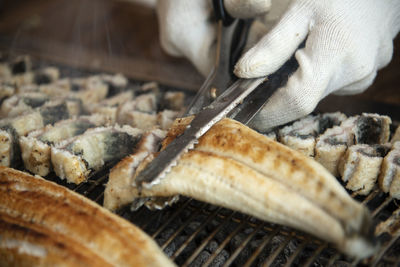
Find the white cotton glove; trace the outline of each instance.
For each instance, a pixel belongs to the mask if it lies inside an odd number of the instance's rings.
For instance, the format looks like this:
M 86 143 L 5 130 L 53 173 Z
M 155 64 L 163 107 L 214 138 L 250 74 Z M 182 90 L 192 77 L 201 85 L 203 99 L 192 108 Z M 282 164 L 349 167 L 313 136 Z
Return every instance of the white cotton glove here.
M 388 64 L 392 58 L 393 48 L 393 39 L 400 29 L 400 0 L 293 0 L 288 9 L 276 25 L 253 47 L 239 60 L 235 68 L 235 74 L 240 77 L 247 78 L 265 76 L 275 72 L 294 54 L 299 64 L 299 68 L 289 79 L 286 85 L 274 94 L 263 109 L 249 125 L 263 131 L 272 127 L 286 123 L 311 113 L 321 99 L 331 93 L 340 94 L 353 94 L 362 92 L 373 82 L 378 70 Z M 298 49 L 298 46 L 306 39 L 305 48 Z
M 157 4 L 157 10 L 160 34 L 160 41 L 164 50 L 171 55 L 176 56 L 183 56 L 190 60 L 200 73 L 206 76 L 211 69 L 214 59 L 215 50 L 214 45 L 216 41 L 216 29 L 214 21 L 212 19 L 213 15 L 212 0 L 159 0 Z M 270 7 L 270 0 L 225 0 L 224 3 L 226 9 L 231 16 L 238 18 L 248 18 L 260 15 L 266 13 Z

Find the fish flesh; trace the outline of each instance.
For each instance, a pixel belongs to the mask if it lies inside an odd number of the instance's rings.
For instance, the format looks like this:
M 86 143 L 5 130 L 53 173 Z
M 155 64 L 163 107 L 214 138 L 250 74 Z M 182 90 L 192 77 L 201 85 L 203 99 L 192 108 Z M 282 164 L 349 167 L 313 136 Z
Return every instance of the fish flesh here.
M 304 155 L 313 157 L 316 141 L 316 137 L 325 132 L 329 128 L 338 125 L 347 118 L 344 114 L 339 112 L 333 113 L 328 113 L 316 115 L 310 115 L 297 121 L 290 125 L 286 126 L 279 130 L 279 141 L 284 144 L 291 148 L 304 154 Z
M 133 165 L 120 163 L 112 169 L 110 176 L 115 175 L 113 179 L 126 179 L 127 175 L 118 175 L 118 173 L 128 173 L 132 183 L 130 199 L 150 197 L 170 197 L 176 195 L 183 195 L 245 213 L 270 222 L 282 224 L 302 230 L 335 244 L 341 250 L 349 255 L 361 258 L 369 256 L 374 252 L 375 248 L 370 239 L 371 219 L 369 212 L 366 208 L 352 199 L 332 175 L 314 160 L 268 138 L 233 120 L 224 119 L 215 125 L 201 138 L 195 148 L 184 155 L 160 183 L 148 188 L 135 186 L 135 175 L 142 170 L 155 154 L 151 154 L 138 165 Z M 178 119 L 163 141 L 163 147 L 184 131 L 191 118 Z
M 6 167 L 0 167 L 0 261 L 2 266 L 140 266 L 163 266 L 176 266 L 161 250 L 154 240 L 133 224 L 103 208 L 90 200 L 64 187 L 32 175 Z
M 377 145 L 358 144 L 349 147 L 342 158 L 340 159 L 339 166 L 339 172 L 343 181 L 347 183 L 346 188 L 356 192 L 361 195 L 366 195 L 370 193 L 375 186 L 380 172 L 383 159 L 391 148 L 390 144 Z
M 111 97 L 107 98 L 102 101 L 98 103 L 95 103 L 86 107 L 89 113 L 94 114 L 92 113 L 100 114 L 107 117 L 110 123 L 113 124 L 117 122 L 118 111 L 119 111 L 121 105 L 133 99 L 133 91 L 126 91 L 117 94 Z
M 66 179 L 66 182 L 78 184 L 87 180 L 92 172 L 100 170 L 104 165 L 114 161 L 119 160 L 133 152 L 136 145 L 139 141 L 142 135 L 142 130 L 125 125 L 121 127 L 118 125 L 115 126 L 91 128 L 82 134 L 62 141 L 51 147 L 51 162 L 56 175 L 62 179 Z
M 16 166 L 21 162 L 21 158 L 19 142 L 19 137 L 27 134 L 32 131 L 37 130 L 44 127 L 45 125 L 52 124 L 60 120 L 67 119 L 74 116 L 79 115 L 82 109 L 81 102 L 75 99 L 63 101 L 51 101 L 27 114 L 21 115 L 14 118 L 9 118 L 0 120 L 0 166 Z
M 344 154 L 348 146 L 356 144 L 383 144 L 388 142 L 390 134 L 390 129 L 391 119 L 387 116 L 375 114 L 364 113 L 361 115 L 353 116 L 348 118 L 339 125 L 325 131 L 325 133 L 319 136 L 315 148 L 315 159 L 321 164 L 330 172 L 335 176 L 339 175 L 338 167 L 340 159 Z
M 108 182 L 104 192 L 104 207 L 110 210 L 114 211 L 134 201 L 135 199 L 135 195 L 132 191 L 133 187 L 131 187 L 133 177 L 136 169 L 142 161 L 152 153 L 159 151 L 161 142 L 166 137 L 166 132 L 159 129 L 156 129 L 145 133 L 135 149 L 134 153 L 126 157 L 113 168 L 110 172 Z
M 106 117 L 95 114 L 90 116 L 81 116 L 76 118 L 60 121 L 52 125 L 48 125 L 41 129 L 31 132 L 26 136 L 21 136 L 19 140 L 22 158 L 25 168 L 34 174 L 45 176 L 52 170 L 51 159 L 51 145 L 52 145 L 68 138 L 79 135 L 83 133 L 90 128 L 106 125 L 108 121 Z
M 39 107 L 43 105 L 50 100 L 49 96 L 43 93 L 37 92 L 27 92 L 25 93 L 17 94 L 10 97 L 4 100 L 1 105 L 0 112 L 0 118 L 11 118 L 33 110 L 35 108 Z
M 391 150 L 384 158 L 382 164 L 381 171 L 379 176 L 378 181 L 379 186 L 383 192 L 388 193 L 394 198 L 400 199 L 400 142 L 396 141 L 393 145 Z

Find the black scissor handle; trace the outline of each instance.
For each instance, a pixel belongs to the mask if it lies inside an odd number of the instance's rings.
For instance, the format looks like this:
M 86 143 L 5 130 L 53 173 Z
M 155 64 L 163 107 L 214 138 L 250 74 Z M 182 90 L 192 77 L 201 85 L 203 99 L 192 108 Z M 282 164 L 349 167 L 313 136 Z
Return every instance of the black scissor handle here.
M 213 5 L 215 16 L 217 20 L 222 20 L 224 26 L 229 26 L 233 23 L 235 19 L 231 16 L 228 13 L 225 8 L 224 4 L 224 0 L 213 0 Z

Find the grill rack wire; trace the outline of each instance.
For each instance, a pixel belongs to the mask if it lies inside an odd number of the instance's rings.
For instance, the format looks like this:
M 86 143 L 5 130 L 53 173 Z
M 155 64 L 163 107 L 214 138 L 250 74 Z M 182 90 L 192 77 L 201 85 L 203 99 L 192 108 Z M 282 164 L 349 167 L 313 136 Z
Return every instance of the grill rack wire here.
M 400 266 L 400 237 L 400 228 L 379 236 L 378 241 L 380 245 L 378 252 L 368 260 L 360 261 L 348 258 L 325 242 L 305 233 L 286 227 L 261 221 L 249 216 L 223 208 L 218 207 L 192 199 L 182 197 L 177 203 L 160 211 L 152 211 L 144 207 L 132 212 L 129 207 L 119 210 L 117 214 L 135 224 L 156 240 L 165 253 L 179 266 Z M 369 208 L 376 224 L 390 219 L 400 208 L 399 204 L 387 194 L 376 189 L 366 196 L 357 196 L 353 192 L 352 196 Z M 110 164 L 104 169 L 92 175 L 88 182 L 79 185 L 69 184 L 53 175 L 46 178 L 85 196 L 101 205 L 103 201 L 104 187 L 107 182 L 109 170 L 116 162 Z

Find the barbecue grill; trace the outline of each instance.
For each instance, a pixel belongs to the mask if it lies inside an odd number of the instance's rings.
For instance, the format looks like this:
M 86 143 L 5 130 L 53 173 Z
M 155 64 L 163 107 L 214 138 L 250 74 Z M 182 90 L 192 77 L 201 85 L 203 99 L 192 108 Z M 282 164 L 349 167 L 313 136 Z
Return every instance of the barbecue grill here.
M 369 207 L 377 226 L 383 222 L 397 219 L 397 223 L 379 228 L 382 233 L 377 237 L 381 245 L 375 256 L 365 262 L 348 258 L 327 243 L 305 233 L 286 227 L 261 221 L 243 214 L 187 198 L 182 198 L 172 206 L 159 211 L 152 211 L 144 207 L 134 211 L 127 207 L 118 211 L 118 214 L 141 228 L 154 238 L 167 255 L 180 266 L 348 266 L 352 265 L 387 266 L 400 266 L 400 209 L 399 202 L 377 189 L 366 196 L 352 196 Z M 101 56 L 89 49 L 70 47 L 63 38 L 47 41 L 44 36 L 36 33 L 49 31 L 58 21 L 54 10 L 69 18 L 76 15 L 73 6 L 80 5 L 82 1 L 43 1 L 39 4 L 46 7 L 48 2 L 57 7 L 56 9 L 44 9 L 42 30 L 34 28 L 24 28 L 25 35 L 20 34 L 23 30 L 12 28 L 25 18 L 23 11 L 8 14 L 9 25 L 3 24 L 1 28 L 0 46 L 14 52 L 20 50 L 38 55 L 50 61 L 42 64 L 61 63 L 67 66 L 58 65 L 64 77 L 96 73 L 100 71 L 118 72 L 125 71 L 127 76 L 136 78 L 130 83 L 139 84 L 141 80 L 156 80 L 171 86 L 192 89 L 198 88 L 202 77 L 188 72 L 186 64 L 175 64 L 174 68 L 166 67 L 158 67 L 163 61 L 152 63 L 139 59 L 128 59 L 114 51 L 114 55 Z M 328 112 L 340 110 L 348 115 L 359 114 L 363 112 L 375 112 L 391 116 L 395 121 L 400 121 L 397 105 L 382 104 L 357 98 L 342 98 L 328 97 L 316 110 Z M 88 182 L 77 185 L 69 184 L 52 174 L 46 178 L 71 189 L 102 205 L 103 201 L 104 186 L 107 182 L 109 170 L 117 162 L 113 162 L 100 171 L 92 175 Z M 132 16 L 125 3 L 114 7 L 122 19 L 132 20 L 132 26 L 150 12 L 145 11 L 137 17 Z M 154 61 L 163 56 L 158 50 L 153 48 L 156 53 L 148 53 Z M 97 1 L 87 1 L 85 10 L 79 9 L 81 15 L 92 8 L 91 4 Z M 63 28 L 65 21 L 57 32 L 66 32 L 69 28 Z M 381 80 L 379 87 L 391 87 Z M 131 47 L 132 53 L 140 51 L 139 47 Z M 82 67 L 90 71 L 77 70 L 77 66 Z M 146 28 L 146 33 L 151 30 L 151 25 Z M 164 75 L 156 77 L 156 71 Z M 98 2 L 107 3 L 112 2 L 107 0 Z M 86 16 L 79 17 L 85 22 Z M 179 78 L 176 73 L 184 73 Z M 153 40 L 144 38 L 147 43 Z M 189 95 L 194 91 L 186 91 Z

